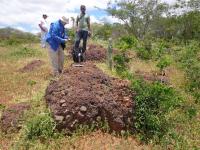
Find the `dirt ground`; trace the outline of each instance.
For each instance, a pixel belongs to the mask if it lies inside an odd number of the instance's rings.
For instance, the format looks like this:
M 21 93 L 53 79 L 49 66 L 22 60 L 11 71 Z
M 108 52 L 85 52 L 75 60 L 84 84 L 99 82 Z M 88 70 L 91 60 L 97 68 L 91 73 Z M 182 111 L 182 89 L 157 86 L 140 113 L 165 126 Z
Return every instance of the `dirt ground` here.
M 148 82 L 155 82 L 156 81 L 161 82 L 167 84 L 169 84 L 169 80 L 168 76 L 164 75 L 164 76 L 159 74 L 156 72 L 146 72 L 138 70 L 136 70 L 135 74 L 136 76 L 141 78 Z
M 85 53 L 86 58 L 85 56 L 86 61 L 96 61 L 101 62 L 105 60 L 106 58 L 106 51 L 107 51 L 104 47 L 100 45 L 88 44 L 87 49 Z M 73 47 L 73 45 L 71 45 L 67 47 L 67 52 L 68 50 L 70 57 L 68 58 L 72 59 L 72 55 L 71 55 Z
M 17 130 L 21 129 L 20 123 L 20 119 L 21 119 L 25 111 L 30 109 L 30 105 L 27 103 L 21 103 L 17 104 L 13 104 L 5 110 L 3 111 L 0 122 L 0 126 L 2 131 L 6 133 L 10 133 L 15 131 L 19 131 Z
M 106 59 L 106 49 L 102 47 L 104 46 L 97 45 L 94 45 L 90 44 L 89 46 L 88 44 L 88 48 L 86 52 L 86 60 L 95 61 L 102 61 Z
M 75 129 L 77 125 L 84 124 L 91 125 L 99 122 L 107 120 L 111 130 L 119 131 L 128 129 L 132 125 L 132 120 L 134 104 L 133 102 L 134 94 L 129 90 L 128 85 L 128 81 L 112 78 L 106 75 L 93 64 L 91 62 L 83 63 L 84 67 L 69 67 L 58 80 L 51 82 L 47 88 L 45 98 L 48 105 L 51 109 L 54 117 L 58 124 L 58 129 L 66 129 L 70 131 Z
M 28 72 L 32 71 L 37 68 L 38 68 L 44 64 L 44 63 L 46 63 L 41 60 L 34 60 L 32 61 L 22 68 L 18 70 L 21 72 Z

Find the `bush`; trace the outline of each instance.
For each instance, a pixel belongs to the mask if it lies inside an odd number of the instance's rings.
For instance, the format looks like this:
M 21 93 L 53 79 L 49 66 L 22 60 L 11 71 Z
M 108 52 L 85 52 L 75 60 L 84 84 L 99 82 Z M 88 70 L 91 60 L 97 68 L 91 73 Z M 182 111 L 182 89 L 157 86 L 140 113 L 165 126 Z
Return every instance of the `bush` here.
M 124 51 L 134 48 L 137 44 L 137 39 L 133 36 L 123 36 L 125 37 L 121 37 L 118 41 L 116 45 L 116 47 L 123 51 Z
M 167 132 L 170 127 L 170 125 L 167 119 L 166 115 L 177 106 L 180 104 L 180 99 L 177 95 L 175 91 L 171 88 L 156 82 L 152 84 L 146 83 L 140 80 L 137 80 L 132 82 L 132 90 L 136 92 L 135 103 L 134 122 L 134 126 L 136 130 L 141 136 L 142 140 L 147 141 L 151 139 L 161 139 Z
M 52 118 L 51 118 L 50 114 L 41 114 L 32 118 L 27 123 L 25 127 L 25 135 L 27 139 L 32 140 L 30 139 L 35 139 L 39 137 L 46 138 L 44 139 L 51 137 L 53 137 L 56 125 L 56 124 Z
M 137 51 L 137 56 L 142 59 L 147 60 L 148 60 L 152 58 L 151 51 L 149 51 L 143 48 L 138 48 Z
M 126 55 L 125 53 L 121 54 L 122 55 L 119 54 L 114 56 L 113 60 L 114 60 L 115 65 L 114 65 L 116 69 L 116 72 L 120 75 L 122 75 L 123 72 L 127 70 L 128 66 L 128 63 L 130 60 Z
M 182 67 L 185 71 L 187 76 L 188 81 L 188 90 L 193 93 L 197 100 L 198 101 L 200 100 L 200 96 L 199 92 L 200 88 L 200 63 L 199 59 L 200 52 L 199 43 L 195 42 L 191 42 L 186 48 L 184 52 L 183 52 L 176 55 L 180 55 L 177 60 L 181 65 Z
M 92 38 L 95 39 L 108 40 L 112 35 L 112 30 L 113 26 L 111 24 L 107 24 L 107 23 L 103 25 L 97 24 L 93 24 L 93 28 L 92 26 L 93 30 L 93 34 Z
M 75 39 L 75 32 L 77 32 L 73 29 L 68 29 L 66 33 L 67 33 L 67 34 L 71 40 L 70 42 L 73 44 Z
M 171 60 L 169 58 L 165 56 L 166 57 L 162 57 L 159 61 L 157 65 L 157 66 L 160 70 L 161 71 L 162 71 L 171 64 Z

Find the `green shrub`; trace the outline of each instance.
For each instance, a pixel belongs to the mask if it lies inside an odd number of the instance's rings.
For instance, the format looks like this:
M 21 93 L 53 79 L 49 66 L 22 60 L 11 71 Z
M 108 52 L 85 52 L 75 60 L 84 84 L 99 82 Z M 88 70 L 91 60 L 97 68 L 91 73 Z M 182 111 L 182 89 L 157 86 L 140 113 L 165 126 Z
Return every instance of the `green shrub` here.
M 137 51 L 137 56 L 142 59 L 147 60 L 151 59 L 152 57 L 151 51 L 149 51 L 144 48 L 138 48 Z
M 175 91 L 171 88 L 161 84 L 162 83 L 155 83 L 151 84 L 143 82 L 143 81 L 138 80 L 132 82 L 132 90 L 136 92 L 136 96 L 134 100 L 135 102 L 134 122 L 134 126 L 136 130 L 141 136 L 142 140 L 147 141 L 151 140 L 152 139 L 161 139 L 167 132 L 170 127 L 170 125 L 167 119 L 166 115 L 177 106 L 180 104 L 180 99 L 177 95 Z
M 1 28 L 0 31 L 0 46 L 13 46 L 21 44 L 32 43 L 38 43 L 39 41 L 39 37 L 33 34 L 26 32 L 25 32 L 15 29 L 9 27 L 7 28 Z
M 116 45 L 116 47 L 123 51 L 124 51 L 134 48 L 137 44 L 137 39 L 133 36 L 123 36 L 125 37 L 121 37 L 118 41 Z
M 38 83 L 34 80 L 28 80 L 27 83 L 27 85 L 32 86 Z
M 56 124 L 52 118 L 51 118 L 50 114 L 40 114 L 30 119 L 27 123 L 25 127 L 25 135 L 27 139 L 32 140 L 30 139 L 35 139 L 39 137 L 46 138 L 53 137 L 56 125 Z
M 197 109 L 193 106 L 189 106 L 185 109 L 185 113 L 189 116 L 188 117 L 191 119 L 197 115 Z
M 114 56 L 113 60 L 114 60 L 115 65 L 114 65 L 116 69 L 116 72 L 120 75 L 125 71 L 126 71 L 128 67 L 128 63 L 130 60 L 126 55 L 125 53 L 121 54 L 122 55 L 119 54 Z
M 193 93 L 194 96 L 196 97 L 197 101 L 200 101 L 200 92 L 199 94 L 200 86 L 200 65 L 199 56 L 200 52 L 199 43 L 197 42 L 191 42 L 185 49 L 185 51 L 183 48 L 183 52 L 180 52 L 176 55 L 179 56 L 176 60 L 180 63 L 182 67 L 185 71 L 187 76 L 188 81 L 188 90 Z
M 156 66 L 161 70 L 159 71 L 162 71 L 171 64 L 171 60 L 169 58 L 165 56 L 166 57 L 163 57 L 161 58 Z
M 67 32 L 67 34 L 71 40 L 72 41 L 69 41 L 73 43 L 75 38 L 75 30 L 73 29 L 68 29 Z
M 92 38 L 98 40 L 96 39 L 107 40 L 112 36 L 112 32 L 113 26 L 110 24 L 107 23 L 103 25 L 98 24 L 94 24 L 92 25 L 93 27 L 93 34 Z

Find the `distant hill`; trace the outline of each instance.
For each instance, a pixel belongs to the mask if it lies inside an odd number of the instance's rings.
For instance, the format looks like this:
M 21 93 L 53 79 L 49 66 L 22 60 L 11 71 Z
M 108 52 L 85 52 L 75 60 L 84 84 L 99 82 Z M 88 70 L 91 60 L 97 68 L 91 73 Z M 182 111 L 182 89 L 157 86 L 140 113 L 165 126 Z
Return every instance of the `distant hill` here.
M 11 39 L 27 41 L 37 41 L 39 40 L 38 36 L 28 32 L 26 32 L 16 29 L 9 27 L 5 27 L 7 28 L 0 28 L 0 40 L 11 40 Z

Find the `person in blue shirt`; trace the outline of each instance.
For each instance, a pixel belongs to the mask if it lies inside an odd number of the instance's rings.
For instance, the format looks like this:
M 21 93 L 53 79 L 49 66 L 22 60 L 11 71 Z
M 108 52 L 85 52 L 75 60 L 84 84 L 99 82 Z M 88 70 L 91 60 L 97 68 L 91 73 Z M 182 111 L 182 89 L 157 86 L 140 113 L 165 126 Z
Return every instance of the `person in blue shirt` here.
M 58 21 L 51 23 L 49 31 L 46 36 L 46 42 L 48 43 L 49 55 L 52 67 L 54 77 L 62 73 L 64 61 L 64 52 L 61 46 L 61 44 L 65 44 L 68 40 L 68 36 L 66 35 L 64 26 L 69 23 L 69 19 L 63 16 L 63 17 L 58 20 Z

